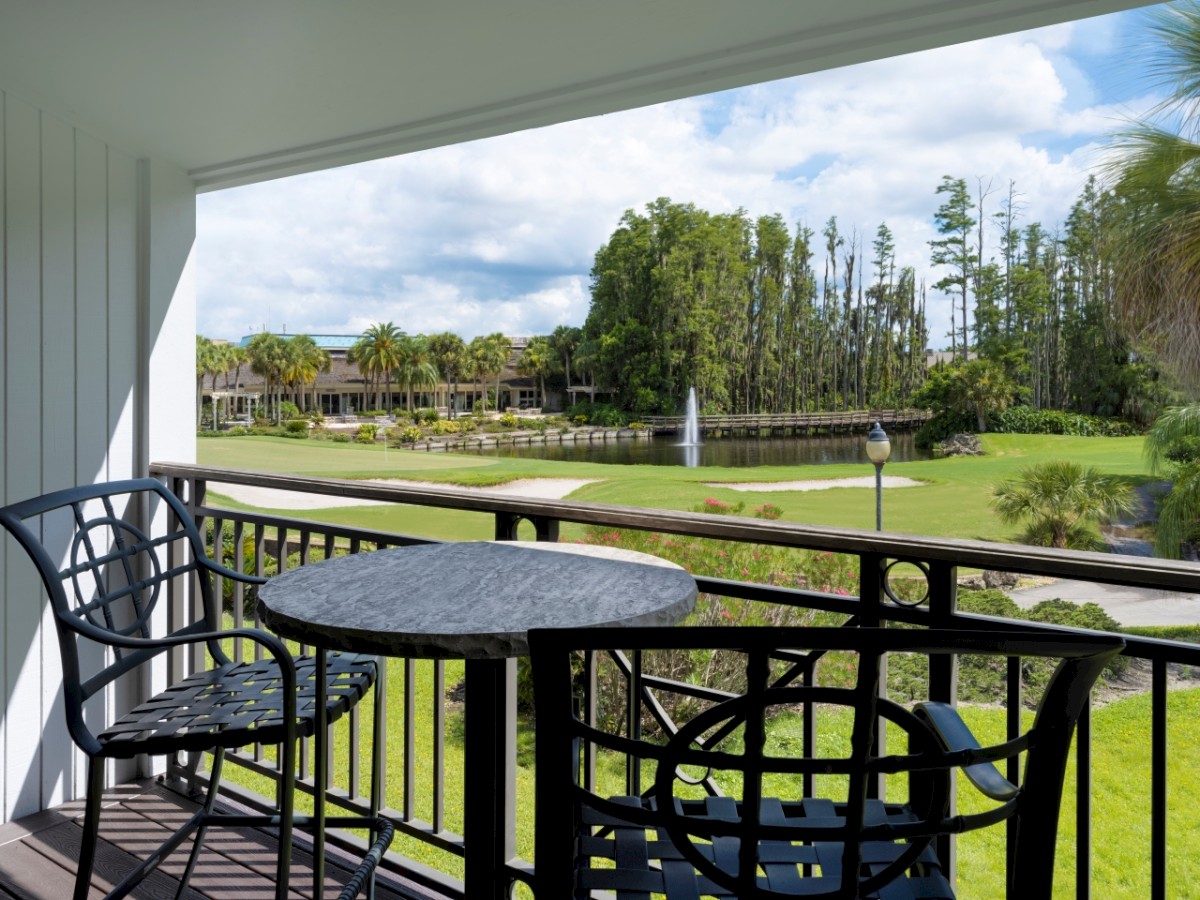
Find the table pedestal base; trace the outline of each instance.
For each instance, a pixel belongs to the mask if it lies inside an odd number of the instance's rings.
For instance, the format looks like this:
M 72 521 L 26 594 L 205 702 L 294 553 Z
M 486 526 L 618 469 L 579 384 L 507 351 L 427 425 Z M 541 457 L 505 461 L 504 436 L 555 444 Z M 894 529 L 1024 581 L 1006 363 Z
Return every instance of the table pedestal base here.
M 517 659 L 467 659 L 465 663 L 466 695 L 464 730 L 464 788 L 465 894 L 472 900 L 506 900 L 512 895 L 513 879 L 504 872 L 509 861 L 515 858 L 516 689 Z

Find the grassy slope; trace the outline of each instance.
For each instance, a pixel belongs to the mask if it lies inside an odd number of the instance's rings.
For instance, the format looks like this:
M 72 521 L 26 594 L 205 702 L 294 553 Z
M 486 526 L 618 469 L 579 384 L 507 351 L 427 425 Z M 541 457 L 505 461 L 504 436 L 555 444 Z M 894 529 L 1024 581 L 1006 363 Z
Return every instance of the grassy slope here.
M 660 466 L 607 466 L 601 464 L 451 455 L 392 450 L 385 455 L 382 448 L 271 438 L 205 438 L 197 444 L 202 465 L 341 477 L 391 477 L 470 485 L 493 484 L 523 477 L 557 477 L 602 479 L 575 492 L 571 498 L 590 502 L 688 510 L 710 496 L 730 503 L 745 502 L 748 510 L 767 501 L 783 508 L 785 521 L 868 529 L 874 521 L 874 491 L 865 487 L 803 492 L 741 492 L 707 486 L 705 482 L 780 481 L 858 477 L 871 474 L 869 464 L 855 465 L 694 469 Z M 922 487 L 886 490 L 884 501 L 885 527 L 896 532 L 1010 541 L 1017 531 L 1000 523 L 989 507 L 991 486 L 1015 474 L 1023 466 L 1046 459 L 1070 458 L 1137 481 L 1147 477 L 1141 454 L 1142 438 L 1081 438 L 1058 436 L 990 435 L 983 440 L 988 456 L 889 464 L 884 472 L 925 482 Z M 488 516 L 405 507 L 392 508 L 350 508 L 308 512 L 299 517 L 437 537 L 468 539 L 491 536 Z

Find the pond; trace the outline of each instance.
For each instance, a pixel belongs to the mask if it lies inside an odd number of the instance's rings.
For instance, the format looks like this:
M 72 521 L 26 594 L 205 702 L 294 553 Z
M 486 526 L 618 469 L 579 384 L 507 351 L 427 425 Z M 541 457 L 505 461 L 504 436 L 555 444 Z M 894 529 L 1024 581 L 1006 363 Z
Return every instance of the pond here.
M 802 437 L 732 437 L 710 438 L 697 447 L 678 446 L 679 437 L 668 435 L 650 438 L 632 438 L 600 443 L 556 443 L 514 446 L 509 445 L 472 451 L 481 455 L 631 465 L 671 465 L 735 467 L 846 464 L 869 464 L 864 448 L 864 435 L 826 435 Z M 891 462 L 931 459 L 933 453 L 915 448 L 913 432 L 888 435 L 892 443 Z

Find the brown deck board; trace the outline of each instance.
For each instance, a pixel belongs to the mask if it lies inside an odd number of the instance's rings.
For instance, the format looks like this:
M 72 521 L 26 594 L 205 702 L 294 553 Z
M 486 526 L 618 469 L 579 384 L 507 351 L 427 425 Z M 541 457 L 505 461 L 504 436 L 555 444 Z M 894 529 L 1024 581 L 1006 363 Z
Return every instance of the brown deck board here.
M 82 831 L 78 819 L 83 805 L 74 803 L 0 827 L 0 900 L 59 900 L 71 896 Z M 197 804 L 161 787 L 146 783 L 119 786 L 106 794 L 90 898 L 97 900 L 193 812 Z M 265 830 L 210 828 L 184 900 L 274 900 L 276 837 Z M 174 897 L 192 843 L 186 841 L 129 896 L 138 900 L 157 900 Z M 293 849 L 290 896 L 298 900 L 312 900 L 312 856 L 298 847 Z M 326 861 L 326 897 L 335 897 L 351 874 L 336 856 Z M 382 900 L 404 900 L 421 894 L 396 893 L 380 884 L 375 895 Z

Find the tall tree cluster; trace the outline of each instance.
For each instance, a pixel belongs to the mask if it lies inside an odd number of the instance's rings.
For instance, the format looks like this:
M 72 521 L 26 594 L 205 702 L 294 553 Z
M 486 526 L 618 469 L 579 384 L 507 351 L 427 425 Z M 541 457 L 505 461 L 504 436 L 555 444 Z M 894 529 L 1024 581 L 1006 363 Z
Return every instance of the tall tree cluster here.
M 627 408 L 639 413 L 675 412 L 692 384 L 709 412 L 791 412 L 905 405 L 926 378 L 926 347 L 947 343 L 956 363 L 978 356 L 997 363 L 1016 387 L 1016 399 L 1038 407 L 1110 416 L 1144 417 L 1153 390 L 1153 373 L 1135 356 L 1115 317 L 1112 224 L 1126 214 L 1118 198 L 1089 181 L 1056 231 L 1022 219 L 1021 195 L 1014 184 L 994 203 L 992 184 L 945 176 L 934 192 L 937 238 L 929 242 L 929 274 L 898 266 L 895 236 L 884 222 L 870 240 L 831 217 L 818 234 L 803 224 L 790 231 L 780 216 L 749 217 L 744 211 L 717 215 L 661 197 L 640 213 L 630 210 L 596 256 L 592 276 L 592 303 L 580 346 L 600 382 Z M 948 305 L 952 326 L 946 335 L 928 334 L 927 303 Z
M 693 384 L 706 411 L 789 412 L 903 404 L 923 379 L 926 336 L 923 292 L 912 269 L 897 269 L 891 231 L 880 225 L 867 271 L 862 235 L 842 232 L 832 217 L 819 235 L 802 225 L 792 233 L 779 215 L 750 218 L 744 211 L 717 215 L 661 197 L 640 213 L 628 211 L 608 242 L 598 251 L 592 273 L 592 305 L 575 358 L 586 360 L 598 383 L 612 390 L 621 404 L 639 413 L 673 412 Z

